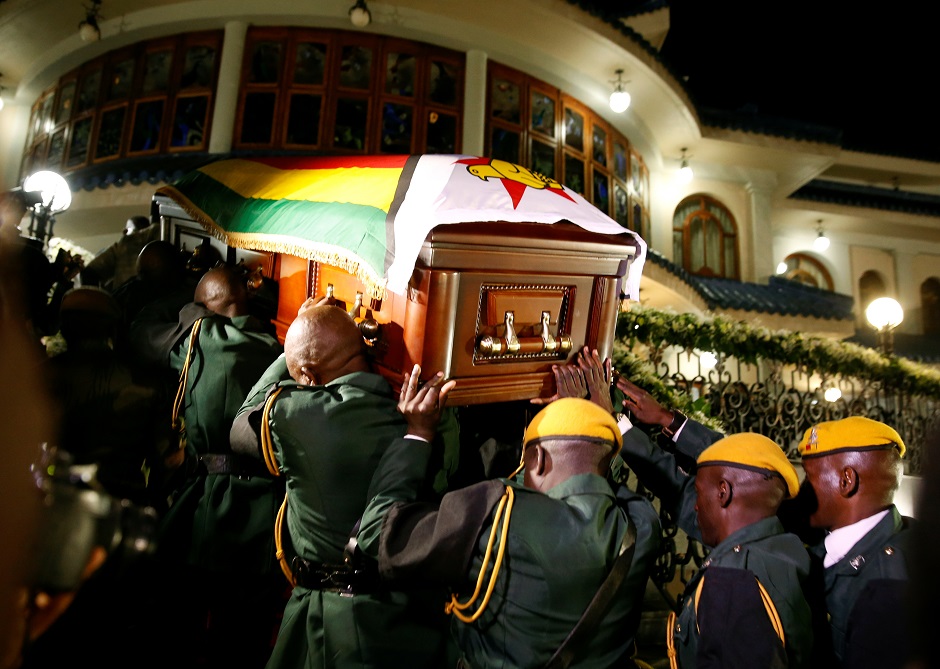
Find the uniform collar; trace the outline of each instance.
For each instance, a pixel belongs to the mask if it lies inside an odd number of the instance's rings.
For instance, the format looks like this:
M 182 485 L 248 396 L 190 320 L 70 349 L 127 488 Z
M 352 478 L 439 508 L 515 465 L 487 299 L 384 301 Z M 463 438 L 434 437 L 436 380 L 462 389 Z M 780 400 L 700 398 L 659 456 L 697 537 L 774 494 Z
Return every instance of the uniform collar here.
M 889 513 L 890 509 L 886 509 L 850 525 L 839 528 L 829 533 L 824 540 L 825 549 L 824 566 L 830 567 L 839 561 Z

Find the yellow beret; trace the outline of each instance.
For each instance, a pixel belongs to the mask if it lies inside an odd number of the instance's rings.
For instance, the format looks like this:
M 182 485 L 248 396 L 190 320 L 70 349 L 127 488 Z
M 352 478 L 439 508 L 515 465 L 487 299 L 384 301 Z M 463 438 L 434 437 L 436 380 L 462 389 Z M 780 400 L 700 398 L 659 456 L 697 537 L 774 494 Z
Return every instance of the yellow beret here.
M 524 436 L 524 447 L 555 438 L 576 438 L 599 443 L 611 444 L 616 454 L 622 446 L 622 436 L 618 425 L 612 415 L 593 402 L 578 398 L 564 398 L 551 402 L 531 420 Z
M 764 436 L 757 433 L 738 433 L 719 440 L 703 451 L 697 458 L 697 466 L 720 465 L 779 475 L 786 484 L 789 498 L 795 497 L 799 489 L 799 479 L 795 468 L 789 461 L 781 448 L 775 442 Z
M 812 458 L 847 451 L 882 450 L 896 448 L 901 456 L 905 454 L 906 448 L 899 434 L 888 425 L 862 416 L 853 416 L 838 420 L 819 423 L 806 431 L 799 445 L 799 451 L 803 458 Z

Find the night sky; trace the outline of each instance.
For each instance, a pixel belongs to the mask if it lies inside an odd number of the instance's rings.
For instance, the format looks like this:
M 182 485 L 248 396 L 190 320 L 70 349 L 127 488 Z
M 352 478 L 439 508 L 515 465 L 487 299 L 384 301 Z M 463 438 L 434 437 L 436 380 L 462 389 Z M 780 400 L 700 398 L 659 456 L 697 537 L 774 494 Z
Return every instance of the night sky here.
M 689 77 L 686 84 L 697 105 L 724 110 L 743 110 L 838 128 L 843 130 L 843 145 L 847 148 L 940 161 L 940 122 L 934 109 L 938 76 L 940 34 L 930 13 L 930 3 L 900 2 L 877 6 L 820 1 L 809 3 L 768 3 L 738 0 L 711 2 L 700 0 L 671 0 L 671 28 L 661 53 L 676 74 Z

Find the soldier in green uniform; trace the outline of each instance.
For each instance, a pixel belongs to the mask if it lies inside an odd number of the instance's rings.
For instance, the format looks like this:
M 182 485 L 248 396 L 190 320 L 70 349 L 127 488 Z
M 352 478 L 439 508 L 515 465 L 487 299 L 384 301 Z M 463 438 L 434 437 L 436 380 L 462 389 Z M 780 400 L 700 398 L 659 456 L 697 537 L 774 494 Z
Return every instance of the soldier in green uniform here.
M 610 413 L 581 398 L 564 398 L 553 401 L 530 421 L 523 442 L 523 482 L 512 478 L 481 482 L 446 494 L 437 504 L 421 500 L 420 482 L 433 448 L 430 441 L 450 383 L 439 387 L 441 375 L 418 391 L 416 384 L 420 369 L 405 377 L 399 406 L 409 420 L 409 434 L 388 449 L 374 477 L 358 538 L 362 551 L 377 558 L 382 578 L 400 587 L 416 583 L 439 583 L 451 588 L 447 611 L 453 615 L 452 632 L 460 651 L 460 667 L 544 667 L 555 654 L 572 657 L 572 667 L 633 666 L 634 644 L 646 583 L 660 540 L 660 524 L 649 500 L 623 487 L 613 488 L 607 477 L 611 460 L 622 445 L 619 430 Z M 578 631 L 583 640 L 558 652 L 602 584 L 612 600 Z M 620 582 L 604 583 L 616 563 Z
M 178 623 L 167 647 L 173 651 L 173 661 L 211 666 L 261 667 L 267 659 L 285 591 L 273 553 L 273 529 L 282 488 L 256 460 L 235 455 L 229 444 L 230 427 L 250 388 L 283 349 L 268 327 L 248 313 L 248 293 L 243 277 L 232 267 L 222 266 L 209 270 L 198 283 L 193 302 L 181 309 L 178 321 L 153 330 L 152 335 L 163 344 L 166 363 L 180 379 L 176 405 L 185 429 L 185 448 L 168 455 L 169 467 L 177 467 L 171 506 L 161 519 L 157 556 L 166 581 L 158 595 Z
M 232 428 L 233 448 L 262 459 L 285 479 L 287 489 L 281 530 L 283 567 L 293 586 L 268 666 L 272 668 L 415 668 L 447 666 L 446 624 L 438 592 L 394 592 L 378 587 L 375 576 L 344 561 L 344 550 L 366 505 L 368 484 L 389 444 L 405 434 L 405 420 L 397 410 L 397 398 L 385 379 L 371 370 L 358 326 L 342 309 L 325 304 L 301 310 L 285 336 L 285 356 L 275 361 L 245 402 L 255 402 L 261 384 L 280 378 L 285 365 L 292 379 L 276 382 L 259 405 L 242 411 Z
M 897 431 L 883 423 L 859 415 L 838 420 L 823 422 L 806 431 L 799 447 L 805 473 L 805 483 L 801 492 L 815 497 L 814 510 L 809 519 L 812 526 L 829 530 L 823 542 L 814 547 L 813 554 L 822 561 L 825 602 L 831 629 L 833 649 L 839 666 L 847 668 L 870 667 L 905 667 L 909 650 L 906 616 L 905 593 L 908 582 L 908 563 L 912 519 L 901 516 L 892 500 L 900 482 L 905 446 Z

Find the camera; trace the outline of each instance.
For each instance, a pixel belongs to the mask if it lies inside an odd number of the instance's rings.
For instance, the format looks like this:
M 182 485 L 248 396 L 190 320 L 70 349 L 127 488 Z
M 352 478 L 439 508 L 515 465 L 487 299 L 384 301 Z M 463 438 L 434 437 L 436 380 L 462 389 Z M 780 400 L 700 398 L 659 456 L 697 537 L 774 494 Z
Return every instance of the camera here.
M 109 560 L 128 560 L 152 554 L 155 547 L 157 515 L 153 508 L 139 506 L 126 499 L 118 499 L 110 495 L 97 480 L 95 464 L 72 464 L 68 455 L 57 449 L 44 447 L 42 462 L 33 468 L 34 477 L 40 492 L 42 503 L 33 561 L 32 585 L 38 589 L 53 593 L 77 590 L 82 583 L 84 570 L 95 546 L 105 548 Z

